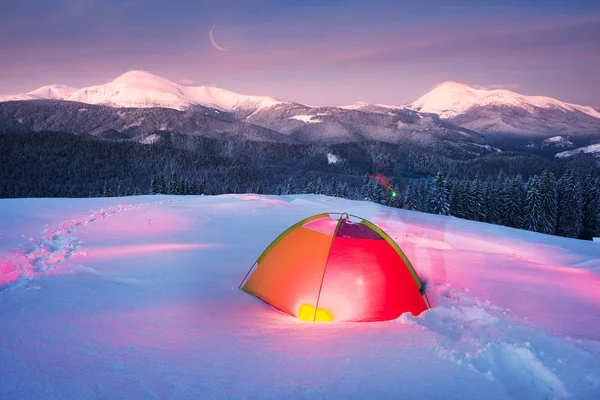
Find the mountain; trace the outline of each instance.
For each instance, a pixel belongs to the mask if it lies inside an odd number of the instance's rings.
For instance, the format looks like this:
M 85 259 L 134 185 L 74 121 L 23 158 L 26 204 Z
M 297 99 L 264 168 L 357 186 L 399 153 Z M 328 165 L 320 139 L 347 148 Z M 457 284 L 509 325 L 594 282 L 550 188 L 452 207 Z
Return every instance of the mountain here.
M 412 110 L 396 109 L 387 113 L 378 113 L 335 107 L 310 107 L 298 104 L 285 104 L 278 106 L 259 110 L 244 118 L 244 121 L 280 132 L 300 142 L 328 142 L 333 143 L 371 140 L 392 143 L 398 143 L 406 141 L 417 141 L 423 143 L 442 140 L 475 144 L 480 146 L 488 144 L 482 136 L 467 129 L 461 128 L 442 120 L 433 115 L 423 115 Z
M 567 103 L 547 97 L 526 96 L 506 90 L 485 90 L 454 82 L 444 82 L 414 102 L 400 106 L 363 103 L 337 107 L 313 107 L 264 96 L 248 96 L 212 86 L 191 86 L 181 85 L 147 72 L 135 70 L 125 73 L 108 83 L 78 89 L 60 85 L 45 86 L 29 93 L 0 97 L 0 114 L 5 118 L 0 125 L 7 130 L 40 129 L 60 129 L 66 132 L 90 134 L 108 138 L 137 138 L 154 132 L 167 130 L 177 133 L 210 137 L 306 143 L 336 143 L 370 141 L 393 143 L 416 142 L 423 144 L 443 142 L 473 154 L 485 154 L 503 149 L 542 152 L 551 156 L 570 147 L 583 147 L 594 143 L 600 136 L 600 112 L 594 108 Z M 86 113 L 78 111 L 88 105 L 104 106 Z M 43 100 L 61 101 L 57 103 L 39 103 Z M 49 110 L 55 110 L 55 114 L 48 114 Z M 560 136 L 566 140 L 553 139 Z M 30 125 L 25 121 L 36 121 Z
M 209 86 L 184 86 L 143 71 L 130 71 L 105 84 L 78 89 L 61 86 L 48 86 L 26 94 L 5 98 L 0 104 L 1 129 L 15 132 L 50 130 L 92 135 L 110 139 L 153 140 L 144 137 L 162 131 L 215 138 L 276 141 L 287 143 L 319 143 L 330 144 L 350 142 L 375 141 L 390 143 L 417 142 L 421 144 L 430 144 L 443 141 L 449 146 L 472 155 L 486 154 L 495 151 L 481 135 L 468 129 L 458 127 L 431 114 L 424 115 L 412 110 L 391 107 L 386 113 L 367 110 L 335 107 L 312 107 L 267 97 L 242 95 L 227 90 Z
M 0 103 L 0 131 L 9 132 L 54 131 L 76 134 L 86 134 L 108 139 L 134 139 L 142 141 L 148 136 L 160 132 L 175 132 L 187 135 L 223 139 L 246 140 L 289 143 L 295 142 L 292 138 L 275 131 L 238 120 L 227 113 L 200 106 L 184 111 L 167 108 L 117 108 L 104 105 L 94 105 L 62 100 L 32 100 L 28 101 L 13 101 Z
M 600 143 L 595 143 L 597 144 L 593 144 L 567 151 L 564 151 L 556 154 L 555 157 L 560 158 L 564 158 L 571 157 L 578 154 L 589 154 L 597 158 L 600 158 Z
M 134 70 L 127 72 L 108 83 L 104 84 L 76 89 L 58 85 L 44 87 L 28 93 L 14 96 L 3 96 L 0 101 L 42 99 L 56 99 L 91 104 L 97 104 L 118 107 L 150 108 L 155 107 L 170 108 L 180 110 L 184 110 L 194 106 L 204 106 L 223 111 L 231 111 L 235 109 L 249 109 L 253 111 L 283 103 L 283 102 L 270 97 L 260 96 L 248 96 L 211 86 L 187 86 L 178 84 L 147 72 Z
M 590 107 L 566 103 L 552 98 L 539 96 L 527 96 L 506 90 L 499 89 L 493 90 L 479 89 L 455 82 L 445 82 L 405 107 L 424 113 L 434 113 L 454 124 L 486 135 L 497 134 L 528 136 L 534 135 L 547 137 L 561 135 L 600 135 L 600 111 Z
M 47 85 L 30 92 L 23 94 L 3 96 L 0 96 L 0 101 L 34 100 L 39 99 L 64 99 L 70 96 L 74 92 L 78 90 L 78 89 L 70 87 L 63 85 Z

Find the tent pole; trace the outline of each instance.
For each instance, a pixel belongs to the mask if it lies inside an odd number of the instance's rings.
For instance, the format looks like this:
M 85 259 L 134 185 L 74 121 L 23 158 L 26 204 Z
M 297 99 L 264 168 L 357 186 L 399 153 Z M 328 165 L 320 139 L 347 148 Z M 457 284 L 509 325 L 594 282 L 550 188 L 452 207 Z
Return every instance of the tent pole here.
M 317 321 L 316 320 L 316 316 L 318 309 L 319 302 L 322 289 L 326 272 L 328 261 L 333 244 L 337 235 L 337 233 L 342 222 L 343 214 L 342 214 L 339 219 L 331 241 L 325 262 L 323 273 L 319 289 L 317 300 L 315 306 L 315 311 L 313 317 L 313 322 Z
M 239 288 L 241 288 L 242 285 L 246 280 L 250 274 L 257 262 L 255 260 L 255 262 L 248 271 L 247 273 L 238 287 Z

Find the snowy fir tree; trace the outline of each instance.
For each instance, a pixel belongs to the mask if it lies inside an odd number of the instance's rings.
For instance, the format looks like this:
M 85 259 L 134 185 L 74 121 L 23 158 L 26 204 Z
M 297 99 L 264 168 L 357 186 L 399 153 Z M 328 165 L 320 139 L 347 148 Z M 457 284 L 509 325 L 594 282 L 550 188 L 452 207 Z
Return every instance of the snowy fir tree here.
M 363 177 L 363 181 L 360 192 L 361 196 L 361 200 L 367 200 L 365 201 L 371 200 L 370 195 L 370 188 L 371 178 L 368 173 Z
M 299 191 L 299 193 L 305 194 L 309 194 L 308 189 L 309 179 L 306 177 L 304 177 L 302 183 L 302 185 Z
M 169 194 L 177 195 L 181 194 L 181 189 L 180 182 L 178 177 L 177 172 L 174 171 L 172 174 L 169 190 Z
M 152 176 L 151 185 L 151 194 L 158 194 L 160 193 L 160 189 L 158 177 L 157 176 L 155 171 Z
M 549 234 L 554 234 L 556 230 L 557 218 L 557 183 L 554 174 L 548 170 L 544 170 L 540 177 L 540 185 L 542 200 L 541 210 L 543 217 L 543 224 L 539 232 Z
M 117 195 L 118 197 L 122 197 L 125 196 L 125 189 L 121 180 L 118 180 L 117 187 Z
M 287 181 L 283 189 L 283 190 L 282 194 L 287 195 L 292 195 L 297 193 L 293 179 L 290 177 Z
M 522 212 L 524 206 L 525 194 L 522 182 L 522 178 L 519 174 L 517 177 L 507 182 L 503 201 L 505 204 L 503 208 L 503 223 L 507 226 L 515 228 L 520 228 L 522 224 L 523 213 Z
M 484 191 L 485 204 L 484 208 L 485 218 L 485 222 L 496 224 L 501 223 L 501 205 L 496 185 L 494 183 L 491 179 L 485 182 Z
M 533 176 L 528 182 L 523 214 L 524 214 L 523 223 L 523 228 L 531 231 L 540 232 L 548 222 L 545 219 L 545 215 L 543 208 L 542 187 L 541 189 L 542 184 L 538 176 Z
M 323 183 L 320 177 L 317 180 L 315 188 L 315 194 L 324 194 L 324 188 Z
M 341 197 L 349 199 L 350 198 L 349 191 L 349 187 L 347 183 L 345 181 L 343 185 L 342 184 L 340 195 Z
M 409 210 L 412 210 L 417 211 L 418 209 L 417 201 L 416 188 L 413 184 L 409 184 L 406 189 L 404 197 L 404 207 Z
M 340 191 L 338 179 L 336 175 L 333 175 L 331 179 L 330 185 L 328 193 L 329 196 L 338 197 L 339 195 L 339 191 Z
M 575 178 L 573 171 L 569 171 L 562 176 L 558 183 L 558 215 L 556 227 L 556 233 L 559 235 L 574 238 L 579 237 L 583 227 L 583 209 L 582 204 L 583 202 L 581 190 L 579 183 Z
M 308 181 L 308 182 L 305 189 L 305 193 L 308 194 L 314 194 L 316 189 L 315 190 L 315 185 L 313 181 L 311 180 L 312 181 Z
M 111 185 L 110 187 L 110 182 L 105 182 L 105 183 L 102 195 L 104 197 L 110 197 L 112 196 Z
M 433 183 L 432 188 L 431 195 L 429 201 L 430 209 L 433 214 L 445 215 L 449 215 L 450 206 L 448 189 L 446 181 L 442 173 L 438 172 Z
M 600 237 L 600 226 L 597 225 L 600 220 L 600 179 L 595 178 L 589 174 L 584 180 L 585 185 L 582 191 L 583 205 L 583 222 L 582 231 L 580 236 L 584 239 L 590 239 L 594 237 Z
M 169 193 L 164 175 L 161 175 L 159 179 L 160 183 L 160 193 L 163 194 L 167 194 Z

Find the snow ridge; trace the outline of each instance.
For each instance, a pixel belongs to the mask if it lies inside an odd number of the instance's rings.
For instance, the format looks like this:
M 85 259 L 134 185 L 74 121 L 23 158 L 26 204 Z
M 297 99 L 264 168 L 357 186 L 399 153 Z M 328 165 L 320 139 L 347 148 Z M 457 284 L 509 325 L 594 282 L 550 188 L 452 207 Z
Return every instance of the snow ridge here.
M 553 98 L 540 96 L 527 96 L 502 89 L 489 90 L 485 89 L 477 89 L 457 82 L 447 81 L 438 85 L 432 90 L 415 101 L 407 105 L 408 108 L 418 111 L 437 114 L 443 118 L 451 118 L 464 113 L 473 107 L 493 105 L 500 106 L 509 106 L 522 108 L 532 112 L 535 108 L 554 109 L 569 112 L 578 111 L 600 119 L 600 112 L 591 107 L 578 105 L 562 102 Z
M 276 99 L 265 96 L 251 96 L 239 94 L 212 86 L 187 86 L 178 84 L 144 71 L 134 70 L 125 73 L 108 83 L 76 89 L 60 85 L 46 86 L 25 94 L 0 97 L 0 101 L 43 99 L 55 99 L 80 102 L 90 104 L 99 104 L 117 107 L 130 107 L 141 108 L 160 107 L 184 110 L 197 105 L 210 107 L 225 111 L 231 111 L 235 109 L 247 109 L 258 110 L 285 103 Z

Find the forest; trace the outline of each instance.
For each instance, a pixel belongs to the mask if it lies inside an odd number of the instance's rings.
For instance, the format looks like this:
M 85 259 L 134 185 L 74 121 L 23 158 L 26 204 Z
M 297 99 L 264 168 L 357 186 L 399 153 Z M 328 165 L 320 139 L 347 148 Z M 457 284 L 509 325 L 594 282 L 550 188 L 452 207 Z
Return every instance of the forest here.
M 417 211 L 451 216 L 550 234 L 583 239 L 600 236 L 600 171 L 593 157 L 583 156 L 565 160 L 555 160 L 535 155 L 515 152 L 502 152 L 470 158 L 459 152 L 453 154 L 425 145 L 397 145 L 375 142 L 328 145 L 307 145 L 221 140 L 162 133 L 161 139 L 151 145 L 128 140 L 114 141 L 58 132 L 33 132 L 28 134 L 0 133 L 0 198 L 125 196 L 142 194 L 213 195 L 228 193 L 289 194 L 323 194 L 373 202 Z

